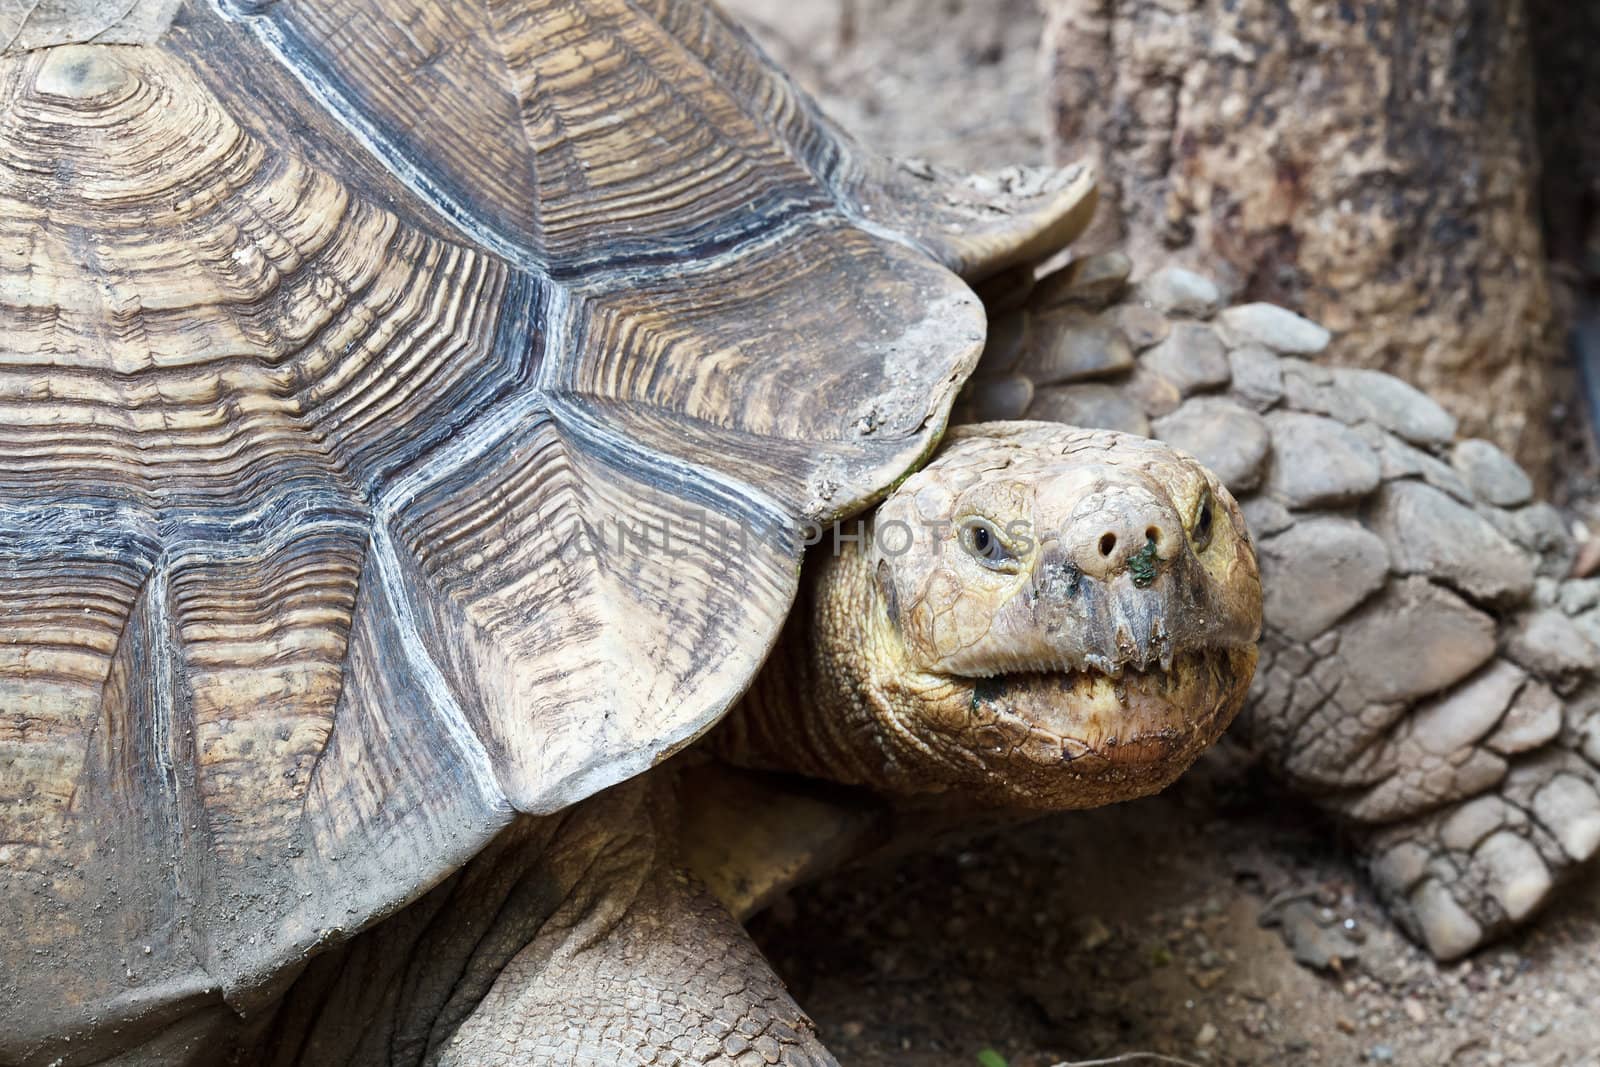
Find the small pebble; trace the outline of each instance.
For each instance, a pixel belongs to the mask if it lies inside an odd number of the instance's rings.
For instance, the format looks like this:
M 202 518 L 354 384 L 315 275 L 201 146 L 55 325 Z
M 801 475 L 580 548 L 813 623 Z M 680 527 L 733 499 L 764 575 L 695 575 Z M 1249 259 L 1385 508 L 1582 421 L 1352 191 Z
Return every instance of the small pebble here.
M 1093 951 L 1103 946 L 1111 940 L 1112 933 L 1104 923 L 1096 917 L 1091 917 L 1084 921 L 1080 947 L 1086 951 Z

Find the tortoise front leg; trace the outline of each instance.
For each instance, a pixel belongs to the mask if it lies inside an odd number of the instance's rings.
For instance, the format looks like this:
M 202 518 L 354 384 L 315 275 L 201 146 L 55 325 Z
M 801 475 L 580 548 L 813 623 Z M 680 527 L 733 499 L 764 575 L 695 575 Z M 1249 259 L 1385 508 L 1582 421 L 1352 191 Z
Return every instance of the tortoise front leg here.
M 539 933 L 501 972 L 490 992 L 443 1047 L 436 1062 L 443 1067 L 607 1067 L 636 1064 L 825 1066 L 837 1063 L 816 1038 L 812 1026 L 743 929 L 699 883 L 658 857 L 620 871 L 612 860 L 602 860 Z
M 705 889 L 673 863 L 677 813 L 671 775 L 658 772 L 613 788 L 556 816 L 514 823 L 474 862 L 422 899 L 337 952 L 314 961 L 279 1014 L 265 1061 L 275 1066 L 328 1064 L 475 1067 L 622 1067 L 650 1065 L 827 1067 L 836 1063 L 745 931 Z

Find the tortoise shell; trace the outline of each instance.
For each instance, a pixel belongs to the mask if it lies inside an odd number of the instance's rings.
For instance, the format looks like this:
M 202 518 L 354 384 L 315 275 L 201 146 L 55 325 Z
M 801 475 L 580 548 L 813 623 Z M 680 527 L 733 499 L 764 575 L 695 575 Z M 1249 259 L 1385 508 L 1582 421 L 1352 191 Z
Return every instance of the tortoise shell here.
M 0 6 L 0 256 L 0 902 L 0 1058 L 24 1055 L 52 1036 L 170 1017 L 219 992 L 241 1009 L 272 993 L 298 959 L 413 899 L 472 855 L 518 812 L 549 813 L 655 764 L 709 728 L 752 679 L 796 593 L 801 526 L 865 506 L 928 453 L 984 340 L 982 307 L 961 282 L 1035 256 L 1081 227 L 1092 197 L 1087 173 L 974 185 L 860 153 L 713 7 L 661 0 L 303 0 L 139 3 Z M 739 537 L 659 544 L 651 534 L 705 525 Z

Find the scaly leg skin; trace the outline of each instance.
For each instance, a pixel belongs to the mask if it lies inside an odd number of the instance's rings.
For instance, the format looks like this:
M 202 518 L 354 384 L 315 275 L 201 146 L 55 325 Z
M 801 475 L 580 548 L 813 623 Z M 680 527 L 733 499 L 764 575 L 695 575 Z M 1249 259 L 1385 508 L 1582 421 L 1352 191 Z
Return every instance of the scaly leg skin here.
M 440 1067 L 629 1067 L 635 1065 L 828 1067 L 836 1062 L 818 1042 L 811 1025 L 740 926 L 710 894 L 672 863 L 676 808 L 670 773 L 657 772 L 614 788 L 553 817 L 518 821 L 466 868 L 406 910 L 334 952 L 314 960 L 274 1020 L 264 1062 L 281 1066 L 434 1064 Z
M 1029 294 L 991 292 L 991 343 L 962 402 L 966 419 L 1042 418 L 1149 434 L 1194 453 L 1238 496 L 1257 543 L 1265 603 L 1265 629 L 1255 684 L 1235 730 L 1286 782 L 1340 819 L 1395 920 L 1440 958 L 1457 958 L 1523 921 L 1600 847 L 1600 581 L 1567 579 L 1573 551 L 1558 512 L 1536 500 L 1527 475 L 1489 442 L 1459 439 L 1454 419 L 1421 393 L 1387 374 L 1310 363 L 1331 339 L 1320 326 L 1267 304 L 1227 307 L 1212 282 L 1173 268 L 1129 285 L 1124 256 L 1090 257 L 1038 282 Z
M 628 897 L 609 892 L 566 908 L 541 935 L 510 962 L 484 1000 L 445 1046 L 437 1062 L 443 1067 L 535 1067 L 566 1064 L 582 1067 L 629 1064 L 821 1067 L 837 1062 L 822 1048 L 806 1019 L 741 927 L 702 888 L 680 872 L 658 863 Z

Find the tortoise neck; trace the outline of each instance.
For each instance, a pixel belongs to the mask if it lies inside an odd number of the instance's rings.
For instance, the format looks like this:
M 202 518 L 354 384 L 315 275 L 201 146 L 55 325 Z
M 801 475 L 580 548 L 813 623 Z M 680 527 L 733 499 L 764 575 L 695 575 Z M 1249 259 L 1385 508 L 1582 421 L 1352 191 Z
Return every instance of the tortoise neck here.
M 721 755 L 742 766 L 799 773 L 852 784 L 872 784 L 878 781 L 877 718 L 867 706 L 873 626 L 889 625 L 862 553 L 852 546 L 806 566 L 798 600 L 772 652 L 750 689 L 720 725 L 714 744 Z

